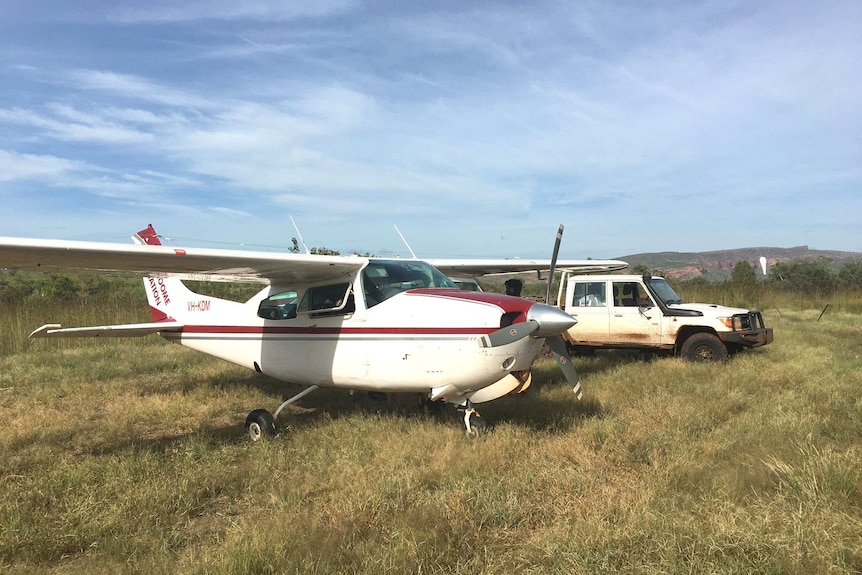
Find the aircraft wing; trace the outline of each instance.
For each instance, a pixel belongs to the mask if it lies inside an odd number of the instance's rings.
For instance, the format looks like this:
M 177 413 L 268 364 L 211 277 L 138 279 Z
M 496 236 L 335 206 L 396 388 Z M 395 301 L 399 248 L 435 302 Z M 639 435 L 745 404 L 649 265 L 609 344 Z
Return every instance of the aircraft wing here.
M 357 256 L 332 256 L 269 252 L 126 244 L 0 237 L 0 268 L 51 271 L 66 269 L 79 269 L 161 277 L 174 276 L 182 279 L 289 284 L 295 282 L 312 283 L 341 277 L 363 265 L 368 259 Z
M 35 330 L 30 334 L 29 338 L 68 338 L 91 337 L 140 337 L 159 332 L 168 331 L 180 331 L 184 325 L 177 322 L 158 322 L 154 323 L 128 324 L 70 328 L 62 328 L 60 324 L 46 324 Z
M 551 260 L 504 259 L 431 259 L 426 261 L 447 275 L 469 274 L 474 275 L 489 275 L 534 272 L 549 272 Z M 556 270 L 572 270 L 581 273 L 609 272 L 626 268 L 628 263 L 617 260 L 569 260 L 561 259 L 556 262 Z

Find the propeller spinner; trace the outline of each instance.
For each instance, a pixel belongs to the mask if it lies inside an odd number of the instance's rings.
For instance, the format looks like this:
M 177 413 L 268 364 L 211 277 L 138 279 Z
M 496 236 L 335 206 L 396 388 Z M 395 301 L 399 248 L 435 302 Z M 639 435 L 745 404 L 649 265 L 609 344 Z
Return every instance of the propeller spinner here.
M 531 335 L 537 338 L 558 335 L 573 326 L 577 320 L 560 309 L 536 303 L 529 308 L 526 314 L 526 321 L 516 323 L 499 329 L 481 338 L 479 343 L 483 347 L 495 347 L 512 343 Z

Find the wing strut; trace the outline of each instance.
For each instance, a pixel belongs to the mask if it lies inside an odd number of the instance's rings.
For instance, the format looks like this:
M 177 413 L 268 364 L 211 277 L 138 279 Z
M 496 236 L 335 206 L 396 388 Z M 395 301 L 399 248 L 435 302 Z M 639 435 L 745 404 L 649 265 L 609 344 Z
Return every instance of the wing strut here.
M 296 231 L 300 241 L 302 244 L 305 250 L 306 254 L 311 254 L 311 253 L 303 238 L 299 229 L 296 223 L 292 217 L 293 216 L 289 216 L 290 219 Z

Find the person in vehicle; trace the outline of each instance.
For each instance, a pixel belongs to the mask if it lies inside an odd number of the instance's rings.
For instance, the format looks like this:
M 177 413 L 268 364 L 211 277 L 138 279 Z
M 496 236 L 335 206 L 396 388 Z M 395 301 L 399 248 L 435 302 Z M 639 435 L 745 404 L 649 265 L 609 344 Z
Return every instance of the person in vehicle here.
M 589 284 L 588 292 L 581 298 L 580 297 L 579 305 L 585 307 L 600 307 L 605 306 L 604 296 L 603 292 L 604 290 L 600 288 L 601 284 Z

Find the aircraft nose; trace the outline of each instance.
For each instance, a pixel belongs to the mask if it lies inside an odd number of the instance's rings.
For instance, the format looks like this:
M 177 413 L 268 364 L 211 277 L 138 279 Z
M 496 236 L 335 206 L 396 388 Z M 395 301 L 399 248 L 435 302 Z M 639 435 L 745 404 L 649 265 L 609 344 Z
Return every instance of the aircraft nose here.
M 552 307 L 545 304 L 536 303 L 531 306 L 527 312 L 526 317 L 527 321 L 535 321 L 539 327 L 532 335 L 536 337 L 546 337 L 563 333 L 577 323 L 576 319 L 559 308 Z

